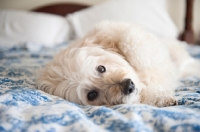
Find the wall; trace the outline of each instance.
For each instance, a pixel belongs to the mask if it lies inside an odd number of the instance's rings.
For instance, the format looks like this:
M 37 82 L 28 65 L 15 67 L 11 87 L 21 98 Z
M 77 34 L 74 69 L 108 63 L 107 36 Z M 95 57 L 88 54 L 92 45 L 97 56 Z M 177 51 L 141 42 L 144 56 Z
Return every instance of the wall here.
M 89 5 L 93 5 L 106 0 L 0 0 L 0 8 L 11 9 L 30 10 L 35 8 L 36 7 L 48 4 L 59 2 L 63 2 L 80 3 Z M 177 26 L 179 30 L 179 32 L 182 32 L 184 27 L 185 3 L 185 0 L 165 0 L 167 1 L 168 11 L 173 20 Z M 199 41 L 200 44 L 200 19 L 199 15 L 200 11 L 200 0 L 194 0 L 194 19 L 193 23 L 194 27 L 196 41 Z
M 185 0 L 166 0 L 167 2 L 168 7 L 168 11 L 173 20 L 177 26 L 179 30 L 179 32 L 182 32 L 184 28 L 185 11 Z M 194 5 L 193 10 L 194 8 L 193 13 L 194 11 L 193 18 L 193 29 L 195 33 L 195 37 L 196 43 L 197 41 L 200 45 L 200 0 L 194 0 Z

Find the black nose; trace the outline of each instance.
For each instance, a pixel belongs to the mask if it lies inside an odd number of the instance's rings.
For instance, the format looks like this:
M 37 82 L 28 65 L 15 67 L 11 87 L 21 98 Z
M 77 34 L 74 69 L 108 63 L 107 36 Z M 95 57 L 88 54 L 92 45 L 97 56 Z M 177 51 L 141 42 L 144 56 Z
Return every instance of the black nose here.
M 127 95 L 132 94 L 130 93 L 134 92 L 135 88 L 135 86 L 131 79 L 126 79 L 122 82 L 123 92 L 126 96 Z

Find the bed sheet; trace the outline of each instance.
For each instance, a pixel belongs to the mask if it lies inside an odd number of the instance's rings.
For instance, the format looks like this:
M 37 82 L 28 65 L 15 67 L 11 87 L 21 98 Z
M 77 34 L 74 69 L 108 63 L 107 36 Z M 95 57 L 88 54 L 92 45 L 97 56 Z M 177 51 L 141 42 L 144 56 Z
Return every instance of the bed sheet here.
M 156 131 L 160 132 L 165 131 L 180 131 L 185 132 L 200 131 L 200 79 L 196 77 L 189 77 L 182 80 L 183 85 L 176 89 L 176 96 L 178 100 L 178 105 L 174 106 L 161 108 L 140 104 L 127 105 L 127 104 L 118 105 L 110 107 L 100 106 L 84 106 L 69 102 L 63 99 L 46 93 L 36 89 L 36 85 L 35 83 L 37 71 L 42 67 L 50 60 L 51 60 L 54 54 L 62 48 L 67 46 L 67 42 L 62 44 L 52 49 L 42 47 L 36 52 L 28 50 L 26 46 L 17 46 L 8 48 L 6 47 L 0 47 L 0 132 L 9 131 L 7 132 L 18 131 L 49 131 L 47 132 L 62 131 L 96 132 L 113 131 L 117 132 L 122 131 L 147 132 Z M 196 46 L 189 46 L 188 49 L 193 56 L 200 59 L 200 47 Z

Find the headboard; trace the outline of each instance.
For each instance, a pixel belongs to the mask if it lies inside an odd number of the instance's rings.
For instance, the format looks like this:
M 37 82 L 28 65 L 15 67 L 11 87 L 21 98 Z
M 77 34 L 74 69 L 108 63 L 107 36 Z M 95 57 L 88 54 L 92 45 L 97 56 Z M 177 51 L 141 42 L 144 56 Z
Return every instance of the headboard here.
M 42 6 L 35 9 L 33 11 L 37 12 L 41 12 L 54 14 L 64 16 L 67 14 L 72 13 L 77 11 L 88 7 L 87 5 L 78 4 L 72 3 L 57 3 L 59 4 L 54 4 L 50 5 Z
M 180 35 L 179 39 L 183 41 L 185 41 L 190 44 L 194 43 L 194 34 L 192 22 L 193 20 L 193 6 L 194 0 L 186 0 L 186 9 L 185 16 L 184 27 L 185 25 L 183 33 Z
M 57 3 L 59 4 L 54 4 L 42 6 L 32 10 L 32 11 L 39 12 L 49 13 L 59 15 L 64 16 L 69 13 L 72 13 L 85 8 L 89 7 L 89 6 L 81 4 L 71 3 Z M 185 17 L 184 26 L 185 26 L 184 30 L 180 35 L 178 39 L 184 41 L 188 42 L 190 44 L 194 43 L 194 35 L 192 22 L 193 16 L 193 6 L 194 0 L 186 0 L 186 8 Z

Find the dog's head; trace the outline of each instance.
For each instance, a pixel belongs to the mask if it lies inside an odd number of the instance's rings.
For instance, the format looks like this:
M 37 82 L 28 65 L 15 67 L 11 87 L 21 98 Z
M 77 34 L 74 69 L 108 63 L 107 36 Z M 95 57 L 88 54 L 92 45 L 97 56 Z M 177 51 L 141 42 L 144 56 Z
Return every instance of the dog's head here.
M 134 30 L 130 30 L 130 26 L 126 24 L 103 23 L 98 25 L 82 39 L 79 40 L 73 44 L 68 48 L 56 56 L 53 61 L 48 64 L 41 73 L 40 77 L 38 79 L 38 88 L 51 94 L 59 96 L 69 101 L 78 103 L 79 104 L 102 105 L 127 104 L 140 103 L 140 92 L 142 88 L 143 84 L 134 69 L 129 63 L 122 53 L 118 50 L 116 43 L 125 42 L 124 38 L 131 38 L 131 36 L 125 36 L 132 33 L 129 31 L 136 31 L 141 29 L 134 28 Z M 143 66 L 138 64 L 141 60 L 142 65 L 148 59 L 143 59 L 133 58 L 133 63 L 138 63 L 136 69 Z M 141 54 L 139 50 L 137 54 Z M 134 43 L 138 43 L 137 41 Z
M 123 57 L 119 54 L 115 52 L 104 49 L 98 46 L 88 47 L 73 48 L 67 49 L 58 54 L 51 63 L 49 63 L 41 73 L 41 75 L 38 80 L 38 88 L 51 94 L 59 96 L 69 101 L 78 103 L 79 104 L 102 105 L 110 105 L 126 103 L 139 103 L 139 97 L 140 89 L 139 79 L 135 71 Z

